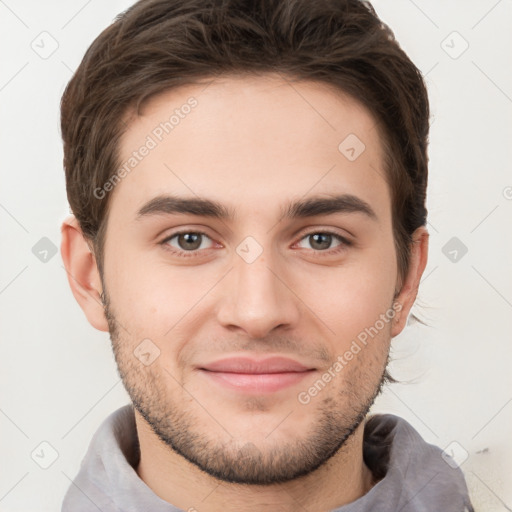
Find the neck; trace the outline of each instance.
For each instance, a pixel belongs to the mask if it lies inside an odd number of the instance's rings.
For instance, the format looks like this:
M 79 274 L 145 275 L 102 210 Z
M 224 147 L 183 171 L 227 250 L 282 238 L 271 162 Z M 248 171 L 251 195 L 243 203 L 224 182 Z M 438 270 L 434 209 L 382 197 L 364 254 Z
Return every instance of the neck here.
M 205 473 L 168 447 L 155 434 L 136 411 L 135 415 L 140 446 L 140 460 L 136 470 L 139 476 L 157 496 L 176 507 L 193 512 L 197 509 L 202 512 L 261 511 L 263 507 L 277 507 L 283 511 L 296 511 L 298 503 L 302 508 L 311 512 L 325 511 L 353 502 L 368 492 L 374 484 L 371 472 L 363 461 L 362 450 L 364 424 L 361 424 L 340 450 L 328 461 L 314 472 L 289 482 L 267 486 L 235 484 L 221 481 Z

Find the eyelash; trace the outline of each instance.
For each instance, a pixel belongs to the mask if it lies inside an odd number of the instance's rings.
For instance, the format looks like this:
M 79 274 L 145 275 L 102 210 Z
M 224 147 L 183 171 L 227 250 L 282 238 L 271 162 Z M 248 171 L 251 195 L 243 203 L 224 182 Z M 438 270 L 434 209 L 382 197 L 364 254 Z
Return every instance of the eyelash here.
M 340 245 L 333 249 L 319 250 L 310 249 L 315 253 L 322 254 L 334 255 L 344 250 L 348 247 L 352 246 L 352 242 L 337 233 L 327 230 L 317 230 L 306 233 L 300 238 L 299 242 L 312 235 L 317 234 L 330 235 L 339 241 Z M 167 244 L 172 239 L 183 234 L 197 234 L 212 239 L 207 234 L 201 231 L 185 230 L 174 233 L 167 237 L 159 243 L 165 250 L 182 257 L 195 257 L 200 255 L 201 250 L 196 249 L 192 251 L 178 250 Z

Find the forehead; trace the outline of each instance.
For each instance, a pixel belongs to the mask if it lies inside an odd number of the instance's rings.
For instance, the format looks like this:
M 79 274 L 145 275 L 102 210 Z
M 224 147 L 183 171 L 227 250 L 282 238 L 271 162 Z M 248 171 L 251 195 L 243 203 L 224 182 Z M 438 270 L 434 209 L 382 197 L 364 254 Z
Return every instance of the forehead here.
M 128 128 L 121 138 L 119 152 L 120 164 L 125 170 L 123 179 L 115 186 L 111 200 L 116 204 L 134 211 L 150 198 L 167 193 L 178 195 L 207 197 L 236 206 L 237 210 L 267 211 L 273 203 L 278 210 L 281 202 L 291 197 L 301 197 L 310 192 L 315 194 L 336 191 L 363 196 L 368 203 L 382 202 L 382 209 L 390 202 L 384 171 L 380 135 L 375 119 L 366 108 L 346 94 L 319 82 L 292 82 L 275 75 L 258 76 L 227 76 L 170 90 L 149 99 L 138 117 L 132 113 L 126 119 Z

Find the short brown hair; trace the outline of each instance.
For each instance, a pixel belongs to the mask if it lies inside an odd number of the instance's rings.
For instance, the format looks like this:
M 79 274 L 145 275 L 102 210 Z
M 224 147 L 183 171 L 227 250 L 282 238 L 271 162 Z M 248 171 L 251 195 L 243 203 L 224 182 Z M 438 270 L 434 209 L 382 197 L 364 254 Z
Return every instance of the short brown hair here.
M 397 43 L 391 31 L 378 17 L 370 3 L 357 0 L 141 0 L 119 16 L 93 42 L 66 88 L 61 101 L 61 127 L 64 146 L 64 162 L 68 200 L 84 234 L 93 244 L 99 270 L 102 276 L 103 250 L 110 198 L 97 199 L 94 194 L 119 168 L 119 141 L 124 129 L 123 117 L 131 107 L 139 114 L 144 101 L 167 90 L 228 74 L 261 73 L 278 73 L 287 79 L 317 81 L 332 86 L 362 103 L 375 118 L 380 128 L 385 155 L 385 170 L 392 197 L 393 229 L 400 280 L 405 277 L 409 265 L 411 236 L 415 229 L 425 224 L 427 212 L 425 205 L 428 168 L 427 144 L 429 125 L 429 108 L 427 92 L 421 74 Z

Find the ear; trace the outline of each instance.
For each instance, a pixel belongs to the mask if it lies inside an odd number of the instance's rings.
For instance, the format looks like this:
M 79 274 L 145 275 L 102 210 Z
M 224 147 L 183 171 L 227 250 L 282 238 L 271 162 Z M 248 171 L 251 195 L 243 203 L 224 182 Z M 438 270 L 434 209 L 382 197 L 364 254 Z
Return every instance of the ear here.
M 62 239 L 61 246 L 61 254 L 67 274 L 72 293 L 84 312 L 90 324 L 98 330 L 108 332 L 108 325 L 101 300 L 102 286 L 96 260 L 87 240 L 84 236 L 74 215 L 70 215 L 63 222 L 61 228 Z
M 395 307 L 396 313 L 394 319 L 391 334 L 394 337 L 401 333 L 405 326 L 408 316 L 416 298 L 421 278 L 426 266 L 428 257 L 428 244 L 429 234 L 425 227 L 421 226 L 415 230 L 412 236 L 410 262 L 408 271 L 401 289 L 397 297 L 395 297 L 395 302 L 399 307 Z

